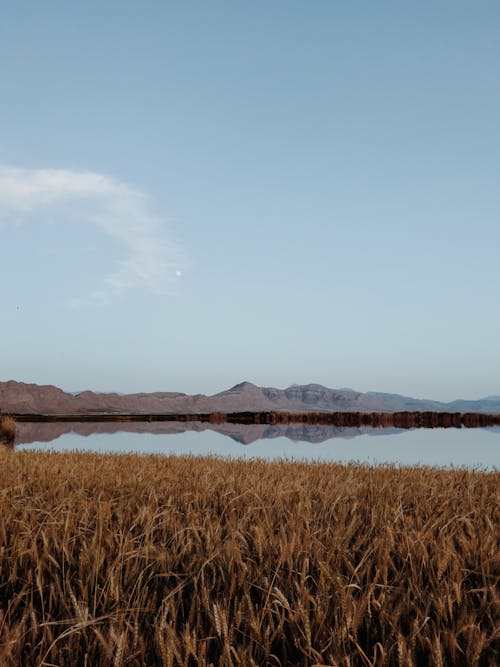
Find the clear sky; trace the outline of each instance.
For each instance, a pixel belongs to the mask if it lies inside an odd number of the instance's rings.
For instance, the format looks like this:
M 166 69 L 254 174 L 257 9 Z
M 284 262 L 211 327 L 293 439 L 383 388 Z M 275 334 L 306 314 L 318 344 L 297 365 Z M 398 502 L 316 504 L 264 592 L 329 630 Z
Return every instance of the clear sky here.
M 497 0 L 400 2 L 270 1 L 46 1 L 0 0 L 0 378 L 56 384 L 69 390 L 216 392 L 243 380 L 279 387 L 310 382 L 444 399 L 500 394 L 500 4 Z

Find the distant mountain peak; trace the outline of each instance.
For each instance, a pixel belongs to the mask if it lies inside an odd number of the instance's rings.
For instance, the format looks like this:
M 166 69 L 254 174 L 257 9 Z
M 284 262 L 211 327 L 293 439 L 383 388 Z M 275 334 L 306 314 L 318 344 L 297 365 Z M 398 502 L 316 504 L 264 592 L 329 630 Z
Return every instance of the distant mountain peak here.
M 227 391 L 231 392 L 240 391 L 244 391 L 248 389 L 258 389 L 260 388 L 256 385 L 252 383 L 247 381 L 243 381 L 235 385 L 228 390 Z

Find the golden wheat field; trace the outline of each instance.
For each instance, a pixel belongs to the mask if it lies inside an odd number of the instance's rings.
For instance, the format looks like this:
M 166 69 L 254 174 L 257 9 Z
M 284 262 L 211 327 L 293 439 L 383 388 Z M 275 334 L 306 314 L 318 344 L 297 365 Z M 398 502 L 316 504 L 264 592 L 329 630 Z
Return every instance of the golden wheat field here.
M 353 666 L 386 665 L 496 665 L 498 643 L 498 497 L 500 474 L 476 471 L 279 462 L 235 461 L 207 458 L 84 454 L 16 453 L 5 448 L 0 453 L 0 666 L 126 665 L 164 666 L 309 665 Z

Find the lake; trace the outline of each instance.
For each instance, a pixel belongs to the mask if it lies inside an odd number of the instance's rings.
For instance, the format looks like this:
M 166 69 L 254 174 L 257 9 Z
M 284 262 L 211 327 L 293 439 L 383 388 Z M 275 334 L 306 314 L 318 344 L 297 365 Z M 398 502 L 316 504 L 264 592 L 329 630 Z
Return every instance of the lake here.
M 387 462 L 402 465 L 464 466 L 491 469 L 500 467 L 500 427 L 484 428 L 465 428 L 405 429 L 364 427 L 360 428 L 344 428 L 320 425 L 292 424 L 279 426 L 228 424 L 213 425 L 197 422 L 180 422 L 158 423 L 139 422 L 135 423 L 18 423 L 15 451 L 35 449 L 49 451 L 89 451 L 105 453 L 135 452 L 144 454 L 209 455 L 249 459 L 253 458 L 336 461 L 344 462 L 355 461 L 372 464 Z

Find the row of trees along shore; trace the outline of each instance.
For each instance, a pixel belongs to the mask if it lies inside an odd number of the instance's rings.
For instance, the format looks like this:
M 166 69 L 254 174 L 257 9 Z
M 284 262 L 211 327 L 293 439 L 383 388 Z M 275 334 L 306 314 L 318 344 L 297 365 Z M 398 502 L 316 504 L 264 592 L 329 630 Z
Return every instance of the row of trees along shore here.
M 232 423 L 245 424 L 284 425 L 289 424 L 330 425 L 338 427 L 349 427 L 400 428 L 404 429 L 421 428 L 468 428 L 500 426 L 500 415 L 476 413 L 420 412 L 401 411 L 392 413 L 384 412 L 309 412 L 244 411 L 229 413 L 220 412 L 197 414 L 106 414 L 58 415 L 38 414 L 0 415 L 0 441 L 11 442 L 15 439 L 16 421 L 27 422 L 85 422 L 156 421 L 206 422 L 214 424 Z
M 193 417 L 201 417 L 201 421 L 208 421 L 212 423 L 235 423 L 266 424 L 273 425 L 295 423 L 331 425 L 342 427 L 357 427 L 366 426 L 377 427 L 414 428 L 439 428 L 484 427 L 500 425 L 500 415 L 473 413 L 417 412 L 406 412 L 384 413 L 374 412 L 370 413 L 352 412 L 310 413 L 268 412 L 213 413 L 209 415 L 179 415 L 179 420 L 193 420 Z

